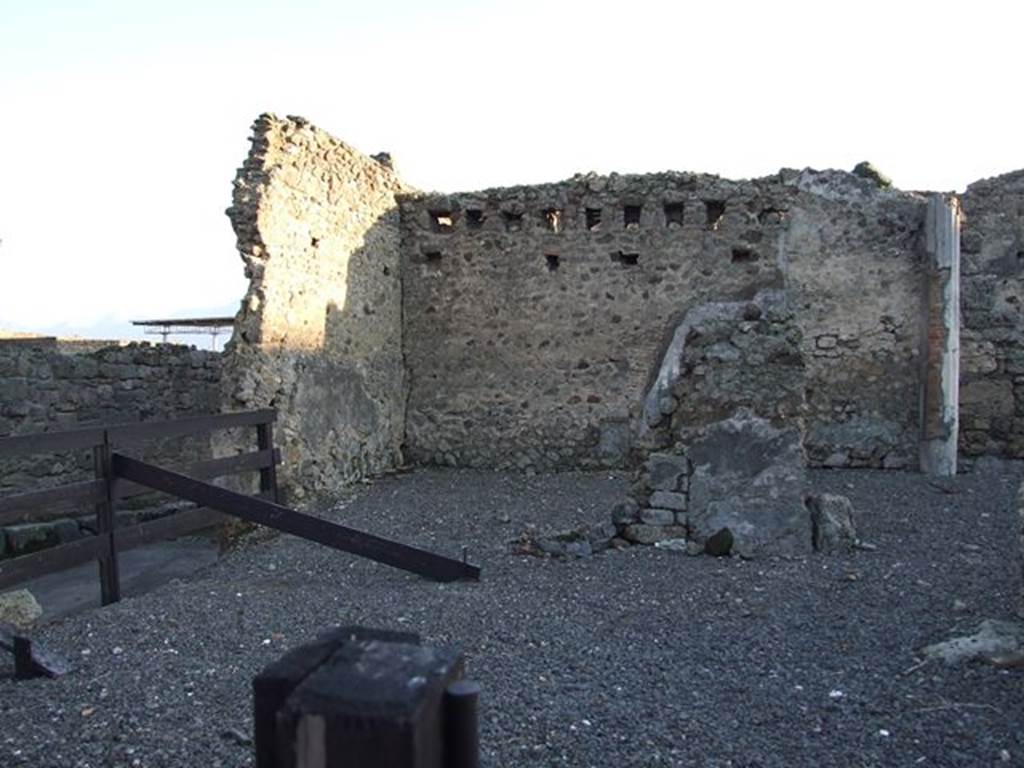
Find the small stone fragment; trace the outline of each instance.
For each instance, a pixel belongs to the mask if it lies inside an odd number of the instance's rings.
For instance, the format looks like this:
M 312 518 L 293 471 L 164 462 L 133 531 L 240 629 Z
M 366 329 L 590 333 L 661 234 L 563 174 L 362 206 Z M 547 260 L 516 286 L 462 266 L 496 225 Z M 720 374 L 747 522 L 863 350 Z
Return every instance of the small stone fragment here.
M 1024 665 L 1024 625 L 1018 623 L 993 620 L 983 620 L 973 635 L 955 637 L 949 640 L 924 647 L 921 652 L 924 657 L 940 659 L 949 664 L 978 659 L 998 664 L 1019 654 Z
M 836 494 L 826 493 L 809 497 L 806 502 L 810 514 L 814 549 L 819 552 L 828 553 L 839 551 L 851 552 L 856 548 L 857 536 L 853 521 L 853 505 L 847 497 Z
M 705 543 L 704 550 L 707 554 L 718 557 L 730 555 L 733 544 L 733 535 L 731 530 L 727 527 L 721 529 L 708 538 Z
M 868 179 L 875 182 L 880 188 L 888 188 L 892 186 L 892 180 L 872 164 L 868 161 L 862 161 L 855 166 L 852 173 L 862 178 Z
M 22 630 L 31 628 L 43 614 L 43 609 L 29 590 L 25 589 L 19 589 L 0 594 L 0 623 L 9 623 Z
M 674 551 L 686 552 L 689 543 L 684 539 L 675 538 L 677 539 L 668 539 L 654 543 L 656 548 Z

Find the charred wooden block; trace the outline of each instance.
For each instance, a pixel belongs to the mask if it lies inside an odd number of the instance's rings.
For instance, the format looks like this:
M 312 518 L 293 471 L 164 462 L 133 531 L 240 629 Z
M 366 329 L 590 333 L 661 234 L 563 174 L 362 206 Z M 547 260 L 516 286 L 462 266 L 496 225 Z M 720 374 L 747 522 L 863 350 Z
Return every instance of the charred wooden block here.
M 462 658 L 455 650 L 420 646 L 415 635 L 346 626 L 323 635 L 310 644 L 293 650 L 262 672 L 254 681 L 257 768 L 323 768 L 349 765 L 370 768 L 441 768 L 452 763 L 450 752 L 453 746 L 466 752 L 466 746 L 452 741 L 453 723 L 446 723 L 445 712 L 453 710 L 445 695 L 446 688 L 462 676 Z M 467 732 L 455 726 L 456 735 Z

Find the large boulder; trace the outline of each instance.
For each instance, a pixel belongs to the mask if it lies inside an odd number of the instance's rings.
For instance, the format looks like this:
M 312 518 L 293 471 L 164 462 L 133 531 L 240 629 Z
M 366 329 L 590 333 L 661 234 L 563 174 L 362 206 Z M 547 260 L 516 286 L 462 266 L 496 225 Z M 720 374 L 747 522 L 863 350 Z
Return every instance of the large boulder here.
M 768 420 L 741 409 L 731 417 L 709 426 L 690 442 L 686 453 L 693 467 L 686 518 L 692 538 L 702 543 L 717 535 L 716 542 L 728 538 L 719 533 L 727 528 L 732 535 L 732 551 L 744 556 L 759 554 L 798 555 L 810 552 L 812 541 L 810 524 L 803 498 L 806 476 L 800 428 L 775 427 Z

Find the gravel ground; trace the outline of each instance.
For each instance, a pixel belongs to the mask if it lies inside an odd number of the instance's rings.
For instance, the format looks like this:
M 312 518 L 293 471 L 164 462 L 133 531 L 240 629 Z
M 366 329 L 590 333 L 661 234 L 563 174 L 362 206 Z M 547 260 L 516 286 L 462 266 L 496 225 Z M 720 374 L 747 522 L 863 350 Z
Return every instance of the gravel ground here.
M 511 555 L 507 544 L 530 522 L 555 530 L 604 519 L 626 485 L 621 476 L 574 473 L 530 478 L 490 472 L 425 470 L 382 478 L 329 513 L 341 521 L 453 554 L 464 545 L 483 568 L 482 582 L 442 585 L 288 537 L 254 537 L 204 572 L 102 610 L 92 610 L 41 629 L 40 639 L 76 660 L 76 672 L 59 680 L 12 681 L 10 666 L 0 666 L 0 766 L 241 766 L 251 764 L 251 679 L 265 664 L 332 624 L 353 623 L 418 631 L 428 643 L 457 645 L 468 655 L 470 675 L 483 684 L 482 749 L 486 766 L 1024 766 L 1024 669 L 1000 670 L 984 665 L 914 667 L 916 648 L 974 628 L 982 618 L 1009 618 L 1017 575 L 1012 502 L 1024 465 L 1007 463 L 959 477 L 945 493 L 917 475 L 863 471 L 813 472 L 815 487 L 848 494 L 856 506 L 861 536 L 879 548 L 851 555 L 785 560 L 714 559 L 643 547 L 570 561 Z

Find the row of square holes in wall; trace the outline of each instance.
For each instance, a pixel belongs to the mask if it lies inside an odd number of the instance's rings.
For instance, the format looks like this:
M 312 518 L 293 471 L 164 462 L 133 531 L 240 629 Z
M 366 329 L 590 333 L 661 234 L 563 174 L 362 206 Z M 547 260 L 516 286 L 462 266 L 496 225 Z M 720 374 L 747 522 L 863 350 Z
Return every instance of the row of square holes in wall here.
M 456 217 L 452 211 L 442 210 L 429 210 L 433 231 L 441 233 L 454 232 Z M 563 209 L 549 208 L 541 212 L 540 220 L 545 228 L 549 231 L 557 233 L 564 231 L 565 213 Z M 724 216 L 725 206 L 724 201 L 704 201 L 706 226 L 710 230 L 716 230 Z M 684 222 L 684 203 L 665 203 L 663 207 L 665 226 L 671 228 L 682 227 Z M 640 225 L 643 205 L 624 205 L 622 221 L 624 229 L 637 229 Z M 601 229 L 603 209 L 587 207 L 583 211 L 583 222 L 586 231 L 597 231 Z M 470 208 L 465 211 L 466 222 L 469 229 L 481 229 L 487 217 L 484 209 Z M 523 227 L 524 214 L 504 211 L 501 214 L 507 231 L 517 231 Z
M 737 264 L 753 263 L 760 259 L 759 253 L 747 247 L 734 247 L 731 251 L 731 262 Z M 624 267 L 633 267 L 639 264 L 640 255 L 636 253 L 629 253 L 621 251 L 610 253 L 610 260 Z M 423 258 L 426 263 L 438 266 L 444 255 L 439 250 L 425 251 Z M 561 257 L 557 254 L 549 253 L 544 255 L 548 271 L 557 271 L 561 263 Z

